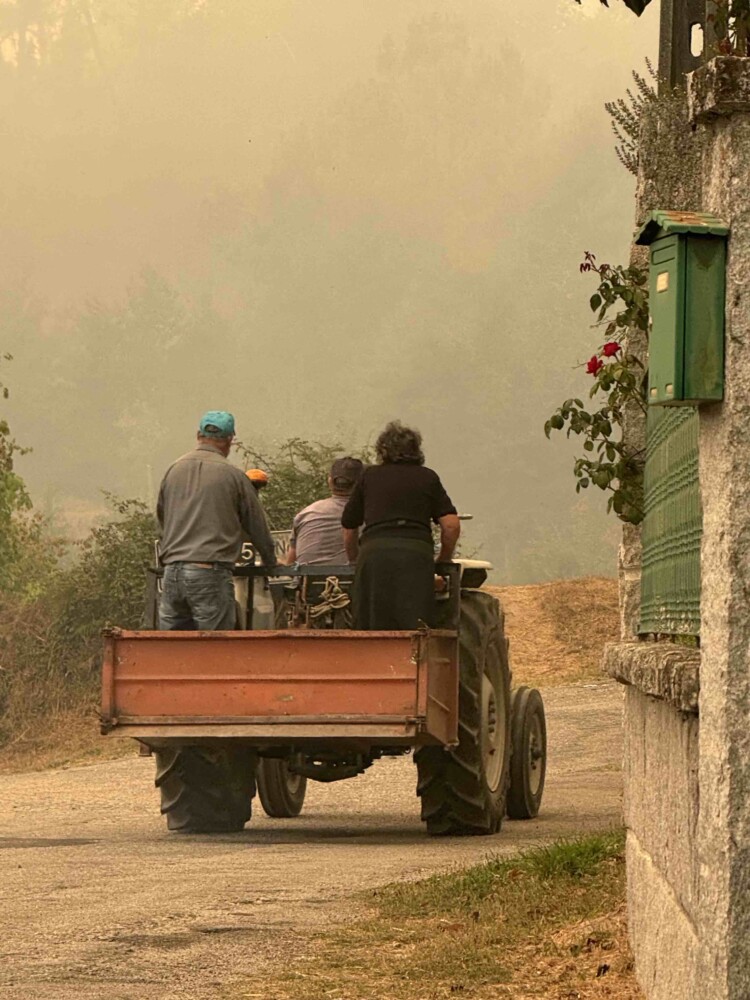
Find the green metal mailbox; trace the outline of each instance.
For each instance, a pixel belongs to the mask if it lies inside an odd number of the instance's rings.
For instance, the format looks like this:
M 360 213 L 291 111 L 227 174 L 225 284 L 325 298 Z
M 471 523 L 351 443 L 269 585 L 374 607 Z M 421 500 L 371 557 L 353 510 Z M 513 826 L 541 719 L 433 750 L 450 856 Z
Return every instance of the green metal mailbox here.
M 690 405 L 722 399 L 724 382 L 724 318 L 726 246 L 729 227 L 719 219 L 709 215 L 689 212 L 654 211 L 636 236 L 636 243 L 650 246 L 650 268 L 649 403 L 656 405 Z

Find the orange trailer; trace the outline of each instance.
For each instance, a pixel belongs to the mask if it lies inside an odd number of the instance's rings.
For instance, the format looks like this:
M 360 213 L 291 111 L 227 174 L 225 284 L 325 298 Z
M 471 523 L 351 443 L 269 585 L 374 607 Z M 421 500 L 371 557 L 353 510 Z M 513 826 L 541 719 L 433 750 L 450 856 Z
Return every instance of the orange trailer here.
M 211 738 L 247 739 L 265 745 L 302 741 L 347 740 L 362 745 L 386 741 L 405 746 L 430 742 L 452 747 L 458 743 L 458 639 L 456 631 L 376 632 L 306 630 L 203 632 L 127 631 L 112 629 L 105 631 L 102 688 L 102 732 L 139 739 L 175 739 L 183 741 Z

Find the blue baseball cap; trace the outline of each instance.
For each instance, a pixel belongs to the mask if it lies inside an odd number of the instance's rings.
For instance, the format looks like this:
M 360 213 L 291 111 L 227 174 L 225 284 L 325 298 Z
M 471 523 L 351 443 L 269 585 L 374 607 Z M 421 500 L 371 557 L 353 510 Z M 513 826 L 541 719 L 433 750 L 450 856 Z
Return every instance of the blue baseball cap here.
M 219 438 L 223 439 L 233 437 L 235 433 L 235 427 L 234 418 L 231 413 L 224 411 L 207 411 L 200 420 L 199 429 L 199 433 L 203 436 L 213 438 Z

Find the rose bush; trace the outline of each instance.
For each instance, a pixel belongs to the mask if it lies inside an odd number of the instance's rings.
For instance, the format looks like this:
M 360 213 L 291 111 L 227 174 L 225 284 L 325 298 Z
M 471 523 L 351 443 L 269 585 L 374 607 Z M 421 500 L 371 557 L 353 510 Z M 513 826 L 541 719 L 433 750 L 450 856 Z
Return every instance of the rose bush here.
M 643 470 L 645 455 L 622 440 L 622 426 L 625 410 L 633 406 L 646 411 L 646 372 L 639 358 L 626 350 L 623 340 L 629 330 L 637 330 L 647 333 L 648 315 L 647 272 L 641 268 L 597 264 L 595 255 L 587 251 L 580 267 L 581 273 L 595 273 L 600 281 L 590 300 L 590 307 L 597 315 L 595 330 L 604 327 L 604 343 L 585 365 L 585 371 L 595 380 L 588 396 L 599 405 L 590 411 L 580 399 L 567 399 L 545 423 L 545 434 L 549 438 L 552 430 L 566 430 L 566 434 L 583 438 L 584 455 L 573 460 L 577 492 L 592 485 L 609 493 L 607 508 L 625 522 L 638 523 L 643 519 Z M 608 318 L 608 313 L 616 308 L 616 312 Z

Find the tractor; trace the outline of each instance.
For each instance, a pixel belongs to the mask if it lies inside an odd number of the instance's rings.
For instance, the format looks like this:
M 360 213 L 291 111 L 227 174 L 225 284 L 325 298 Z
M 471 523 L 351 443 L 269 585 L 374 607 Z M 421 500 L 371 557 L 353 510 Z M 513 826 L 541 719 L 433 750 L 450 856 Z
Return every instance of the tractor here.
M 249 820 L 256 791 L 268 816 L 291 819 L 302 812 L 308 780 L 330 782 L 355 778 L 383 757 L 413 754 L 422 819 L 430 836 L 496 834 L 504 818 L 525 819 L 538 815 L 544 787 L 546 763 L 546 728 L 543 701 L 537 689 L 512 688 L 508 641 L 500 602 L 483 588 L 490 565 L 463 559 L 436 567 L 447 584 L 438 601 L 437 627 L 405 632 L 353 631 L 348 605 L 353 566 L 282 567 L 270 572 L 249 559 L 235 569 L 239 602 L 236 630 L 219 632 L 157 632 L 158 568 L 149 573 L 146 627 L 135 632 L 112 628 L 104 631 L 101 730 L 107 737 L 133 737 L 141 744 L 141 752 L 155 756 L 156 781 L 168 830 L 190 833 L 240 832 Z M 274 628 L 254 628 L 254 604 L 262 592 L 273 597 Z

